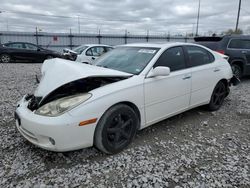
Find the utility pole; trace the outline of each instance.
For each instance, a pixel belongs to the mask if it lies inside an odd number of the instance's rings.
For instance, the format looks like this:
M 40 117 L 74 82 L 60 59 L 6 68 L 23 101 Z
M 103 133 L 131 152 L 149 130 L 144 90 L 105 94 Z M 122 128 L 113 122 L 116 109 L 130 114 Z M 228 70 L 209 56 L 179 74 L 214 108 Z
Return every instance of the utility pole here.
M 196 32 L 196 36 L 198 36 L 199 26 L 200 10 L 200 1 L 202 0 L 199 0 L 198 11 L 197 19 Z
M 36 45 L 38 45 L 38 27 L 34 28 L 36 29 L 35 33 L 36 39 Z
M 239 3 L 238 12 L 236 24 L 235 33 L 238 31 L 239 20 L 241 7 L 241 0 L 239 0 Z

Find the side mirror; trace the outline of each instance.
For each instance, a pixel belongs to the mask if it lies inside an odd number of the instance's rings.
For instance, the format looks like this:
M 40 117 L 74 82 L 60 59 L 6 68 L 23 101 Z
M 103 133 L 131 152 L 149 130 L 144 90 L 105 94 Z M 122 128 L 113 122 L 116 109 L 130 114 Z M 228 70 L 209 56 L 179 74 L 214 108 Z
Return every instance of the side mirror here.
M 41 51 L 41 49 L 39 48 L 37 48 L 37 51 Z
M 169 67 L 159 66 L 157 67 L 156 67 L 152 70 L 150 71 L 147 77 L 150 78 L 160 76 L 168 76 L 170 73 L 170 69 Z

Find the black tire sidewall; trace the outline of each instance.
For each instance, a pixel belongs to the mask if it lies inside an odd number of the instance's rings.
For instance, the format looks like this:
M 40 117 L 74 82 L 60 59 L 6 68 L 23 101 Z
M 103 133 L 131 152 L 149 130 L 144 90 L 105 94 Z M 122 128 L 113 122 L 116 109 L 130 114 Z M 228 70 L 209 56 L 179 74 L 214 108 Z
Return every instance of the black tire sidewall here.
M 94 139 L 94 145 L 100 150 L 108 154 L 114 154 L 119 152 L 126 148 L 131 142 L 133 139 L 136 133 L 138 125 L 139 125 L 139 119 L 137 116 L 137 115 L 132 108 L 124 104 L 119 104 L 117 105 L 116 105 L 107 110 L 101 118 L 97 125 L 95 132 Z M 117 113 L 126 113 L 133 119 L 133 123 L 134 125 L 132 128 L 130 138 L 128 142 L 121 147 L 119 148 L 115 148 L 110 145 L 107 139 L 107 128 L 108 124 L 111 120 Z
M 221 103 L 222 104 L 218 105 L 213 104 L 213 98 L 217 88 L 218 88 L 218 87 L 223 85 L 224 89 L 225 93 L 226 92 L 226 88 L 225 84 L 221 81 L 217 83 L 214 89 L 209 103 L 208 107 L 210 111 L 215 111 L 219 109 L 220 109 L 221 105 L 222 106 L 223 102 Z M 225 96 L 223 100 L 224 102 Z

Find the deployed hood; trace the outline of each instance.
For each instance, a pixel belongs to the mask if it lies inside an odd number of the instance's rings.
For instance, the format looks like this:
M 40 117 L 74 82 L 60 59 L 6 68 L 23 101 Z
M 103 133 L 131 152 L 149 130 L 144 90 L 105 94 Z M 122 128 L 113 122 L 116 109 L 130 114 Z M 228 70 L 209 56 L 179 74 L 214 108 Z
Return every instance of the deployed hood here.
M 39 85 L 34 94 L 36 96 L 44 97 L 53 91 L 61 86 L 76 80 L 89 77 L 128 77 L 132 75 L 132 74 L 127 73 L 114 70 L 85 64 L 79 63 L 57 58 L 53 59 L 47 60 L 43 63 L 42 70 L 42 77 Z

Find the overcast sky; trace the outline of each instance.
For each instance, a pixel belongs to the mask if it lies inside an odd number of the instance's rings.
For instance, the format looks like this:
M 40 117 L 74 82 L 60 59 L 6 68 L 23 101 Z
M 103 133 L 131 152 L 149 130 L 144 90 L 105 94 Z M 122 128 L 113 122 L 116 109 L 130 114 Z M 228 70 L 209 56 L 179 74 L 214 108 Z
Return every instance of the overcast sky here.
M 98 32 L 98 30 L 107 33 L 120 33 L 126 30 L 130 33 L 146 33 L 148 29 L 150 34 L 156 34 L 160 33 L 181 34 L 195 32 L 196 26 L 198 6 L 198 0 L 108 0 L 33 0 L 1 0 L 0 11 L 4 11 L 0 15 L 0 30 L 30 31 L 34 31 L 36 26 L 43 32 L 69 32 L 71 27 L 73 33 L 77 33 L 79 29 L 78 24 L 80 21 L 80 32 Z M 219 33 L 230 28 L 235 28 L 239 0 L 201 0 L 200 21 L 199 30 L 200 34 L 211 32 Z M 242 7 L 239 28 L 250 34 L 250 0 L 242 0 Z

